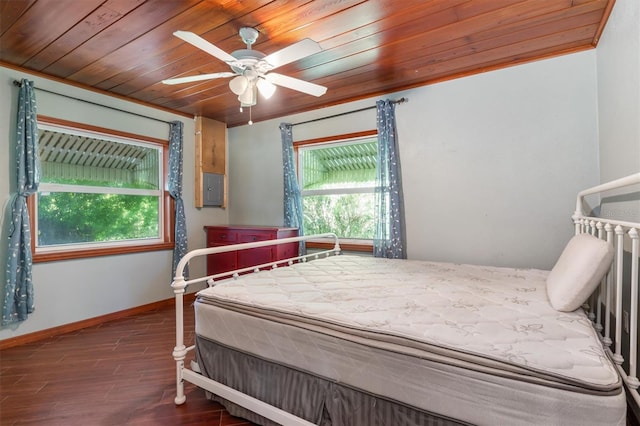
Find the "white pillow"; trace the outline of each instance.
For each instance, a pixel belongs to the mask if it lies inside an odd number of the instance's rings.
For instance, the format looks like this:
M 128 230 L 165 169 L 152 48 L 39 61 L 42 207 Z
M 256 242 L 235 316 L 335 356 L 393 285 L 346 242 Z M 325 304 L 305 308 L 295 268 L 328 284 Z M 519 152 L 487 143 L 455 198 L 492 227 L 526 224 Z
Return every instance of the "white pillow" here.
M 568 312 L 578 309 L 594 291 L 610 267 L 613 259 L 614 251 L 612 245 L 589 234 L 578 234 L 570 240 L 553 268 L 548 275 L 546 288 L 548 297 L 553 308 L 559 311 Z

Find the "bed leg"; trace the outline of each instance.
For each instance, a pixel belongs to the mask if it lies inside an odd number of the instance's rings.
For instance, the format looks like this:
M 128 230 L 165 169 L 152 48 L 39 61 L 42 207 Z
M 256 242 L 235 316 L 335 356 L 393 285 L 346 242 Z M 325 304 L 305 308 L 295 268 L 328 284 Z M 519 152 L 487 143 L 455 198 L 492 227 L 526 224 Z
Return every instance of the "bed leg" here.
M 184 359 L 176 362 L 176 396 L 173 402 L 177 405 L 181 405 L 186 401 L 186 397 L 184 393 L 184 381 L 182 377 L 182 370 L 184 366 Z
M 174 400 L 176 405 L 181 405 L 186 401 L 186 397 L 184 393 L 184 381 L 182 372 L 184 367 L 184 361 L 186 357 L 187 351 L 186 347 L 184 345 L 180 346 L 176 346 L 172 354 L 176 362 L 176 396 Z
M 186 286 L 185 279 L 181 276 L 177 276 L 172 284 L 175 296 L 176 330 L 176 345 L 173 350 L 172 355 L 176 363 L 176 396 L 174 400 L 176 405 L 180 405 L 184 403 L 186 399 L 184 392 L 184 382 L 183 375 L 184 361 L 188 350 L 184 344 L 184 336 L 183 297 Z M 182 271 L 182 269 L 177 270 Z

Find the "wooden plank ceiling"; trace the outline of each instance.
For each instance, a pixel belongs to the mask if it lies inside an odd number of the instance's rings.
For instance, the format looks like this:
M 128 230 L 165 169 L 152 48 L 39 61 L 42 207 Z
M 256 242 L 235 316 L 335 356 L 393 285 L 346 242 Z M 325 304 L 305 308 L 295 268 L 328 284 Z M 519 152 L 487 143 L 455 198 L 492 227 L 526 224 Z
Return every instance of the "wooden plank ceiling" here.
M 260 98 L 251 111 L 254 122 L 405 89 L 530 61 L 592 48 L 596 45 L 614 0 L 287 0 L 0 0 L 0 65 L 42 73 L 81 87 L 87 87 L 190 115 L 201 115 L 225 122 L 230 127 L 246 124 L 249 118 L 248 108 L 240 112 L 237 96 L 230 91 L 227 78 L 171 86 L 160 83 L 164 79 L 198 74 L 230 71 L 228 65 L 172 35 L 177 30 L 194 32 L 228 53 L 245 47 L 238 34 L 240 27 L 254 27 L 261 33 L 253 48 L 268 55 L 304 38 L 311 38 L 320 44 L 324 51 L 278 68 L 277 72 L 325 86 L 328 92 L 319 98 L 280 87 L 269 101 Z

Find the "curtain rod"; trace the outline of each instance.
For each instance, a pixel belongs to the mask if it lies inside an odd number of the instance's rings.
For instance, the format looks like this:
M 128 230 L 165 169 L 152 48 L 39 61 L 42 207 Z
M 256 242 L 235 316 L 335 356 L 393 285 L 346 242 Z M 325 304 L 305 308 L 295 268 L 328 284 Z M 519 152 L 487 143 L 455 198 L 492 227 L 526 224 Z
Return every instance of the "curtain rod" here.
M 113 107 L 82 99 L 52 91 L 45 89 L 34 87 L 36 90 L 41 91 L 71 99 L 82 102 L 113 110 L 144 118 L 164 123 L 170 125 L 171 122 L 160 119 L 129 111 Z M 21 82 L 15 79 L 13 82 L 14 85 L 19 87 L 21 86 Z
M 296 123 L 291 124 L 292 127 L 295 126 L 319 121 L 327 119 L 334 118 L 355 113 L 364 111 L 377 108 L 375 104 L 374 106 L 367 107 L 351 111 L 341 113 L 333 115 Z M 403 96 L 402 98 L 392 101 L 392 103 L 397 104 L 403 103 L 409 101 L 409 99 Z

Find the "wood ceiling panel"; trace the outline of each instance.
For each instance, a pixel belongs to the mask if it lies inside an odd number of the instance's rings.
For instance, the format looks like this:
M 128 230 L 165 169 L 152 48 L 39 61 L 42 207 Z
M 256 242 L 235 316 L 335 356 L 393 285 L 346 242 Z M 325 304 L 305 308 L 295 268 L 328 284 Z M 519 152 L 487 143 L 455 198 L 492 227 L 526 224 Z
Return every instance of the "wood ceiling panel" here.
M 511 64 L 521 63 L 528 58 L 528 54 L 533 54 L 537 57 L 546 57 L 553 46 L 560 45 L 566 50 L 567 45 L 578 46 L 588 40 L 588 34 L 594 30 L 594 25 L 557 33 L 534 40 L 525 40 L 518 43 L 510 43 L 508 52 L 500 48 L 491 49 L 450 58 L 440 61 L 436 61 L 417 67 L 415 63 L 401 63 L 396 71 L 400 71 L 407 88 L 425 80 L 430 81 L 440 80 L 449 75 L 467 75 L 475 71 L 481 71 L 495 68 L 499 64 Z M 373 79 L 377 80 L 379 85 L 384 87 L 389 85 L 391 80 L 398 78 L 395 74 L 383 74 L 373 66 L 365 66 L 355 71 L 342 74 L 342 78 L 333 80 L 333 84 L 343 92 L 358 84 L 358 80 L 363 77 L 369 81 Z
M 572 19 L 576 16 L 590 14 L 595 23 L 602 21 L 603 5 L 604 1 L 598 2 L 592 1 L 581 6 L 576 6 L 551 12 L 547 10 L 543 15 L 533 14 L 522 15 L 522 19 L 509 22 L 504 22 L 499 26 L 491 26 L 485 30 L 479 30 L 467 36 L 468 42 L 474 42 L 488 38 L 508 35 L 510 33 L 541 25 L 548 26 L 547 33 L 551 33 L 558 30 L 555 25 L 563 25 L 562 21 Z
M 163 49 L 159 49 L 152 58 L 151 63 L 157 66 L 150 70 L 149 60 L 142 62 L 138 59 L 131 60 L 133 67 L 96 85 L 101 88 L 125 95 L 129 95 L 155 84 L 166 78 L 197 74 L 201 72 L 205 73 L 228 71 L 227 65 L 220 61 L 173 36 L 173 32 L 178 29 L 191 31 L 202 35 L 202 37 L 229 52 L 245 47 L 238 34 L 238 30 L 243 26 L 245 21 L 256 21 L 257 16 L 274 16 L 287 12 L 289 7 L 297 7 L 310 1 L 308 0 L 295 2 L 291 1 L 284 3 L 280 1 L 272 2 L 266 5 L 256 5 L 256 8 L 239 18 L 226 22 L 221 22 L 212 28 L 211 19 L 208 15 L 199 13 L 201 19 L 209 24 L 205 27 L 193 28 L 193 20 L 188 24 L 181 25 L 172 20 L 173 29 L 164 29 L 163 34 L 169 34 L 171 40 L 163 45 Z M 127 62 L 129 58 L 121 58 Z
M 287 46 L 303 38 L 310 37 L 316 41 L 321 43 L 321 39 L 318 36 L 310 27 L 319 22 L 325 22 L 335 16 L 347 14 L 356 6 L 370 3 L 365 0 L 333 0 L 329 1 L 313 1 L 293 10 L 289 13 L 279 14 L 268 20 L 264 20 L 255 26 L 261 33 L 265 35 L 263 41 L 269 41 L 269 44 L 262 45 L 259 39 L 256 45 L 260 50 L 267 51 L 273 51 Z M 340 30 L 340 27 L 331 29 L 334 31 Z M 384 1 L 375 1 L 376 5 Z
M 75 25 L 100 5 L 103 0 L 88 0 L 80 2 L 73 0 L 39 0 L 26 9 L 24 13 L 9 25 L 9 29 L 0 37 L 0 46 L 2 46 L 2 59 L 17 65 L 23 65 L 31 58 Z M 11 45 L 11 49 L 5 48 Z
M 437 62 L 442 62 L 450 58 L 458 57 L 501 46 L 505 48 L 521 39 L 534 39 L 551 31 L 540 24 L 541 20 L 537 16 L 524 21 L 495 27 L 483 32 L 479 32 L 474 36 L 466 36 L 459 38 L 451 39 L 452 34 L 457 34 L 456 30 L 452 30 L 445 27 L 426 33 L 426 38 L 436 46 L 428 46 L 415 43 L 412 49 L 407 49 L 403 51 L 405 58 L 394 58 L 393 67 L 396 71 L 403 71 L 404 78 L 433 80 L 433 77 L 419 72 L 424 66 Z M 573 8 L 571 13 L 565 13 L 557 18 L 558 22 L 551 23 L 555 31 L 599 22 L 599 11 L 589 12 L 594 9 L 590 7 Z M 306 77 L 314 80 L 330 73 L 321 67 L 317 67 L 310 70 Z M 359 65 L 356 74 L 366 72 L 363 66 L 372 58 L 369 56 L 357 62 L 354 57 L 348 57 L 350 63 Z M 340 67 L 337 62 L 332 64 L 332 71 L 343 73 L 349 69 L 345 66 Z M 386 58 L 394 53 L 391 45 L 389 54 L 384 49 L 378 54 Z M 313 60 L 322 58 L 323 53 L 313 56 Z M 489 65 L 480 63 L 475 68 L 482 68 Z M 405 85 L 410 86 L 415 82 L 408 80 Z M 475 61 L 479 57 L 473 57 L 470 61 Z M 424 61 L 424 56 L 429 56 L 428 60 Z M 335 88 L 338 82 L 332 81 Z M 580 14 L 572 18 L 571 14 Z M 375 68 L 379 68 L 376 63 Z
M 199 34 L 215 32 L 216 37 L 210 40 L 221 48 L 226 44 L 230 44 L 232 37 L 239 40 L 237 29 L 232 28 L 236 19 L 245 19 L 252 11 L 263 6 L 264 1 L 237 2 L 231 10 L 220 8 L 213 13 L 210 4 L 205 2 L 200 3 L 179 14 L 171 20 L 160 25 L 138 38 L 94 62 L 74 75 L 86 83 L 106 90 L 110 90 L 122 83 L 130 80 L 141 67 L 147 70 L 156 67 L 163 67 L 168 63 L 182 60 L 185 56 L 199 50 L 172 35 L 177 30 L 191 31 Z M 224 63 L 220 61 L 220 71 L 227 70 Z M 216 59 L 206 55 L 209 62 Z M 166 52 L 172 53 L 173 57 L 167 57 Z M 235 14 L 241 17 L 234 19 Z M 243 25 L 237 24 L 238 29 Z M 119 76 L 118 80 L 113 78 Z
M 197 85 L 187 85 L 183 88 L 179 89 L 179 96 L 160 96 L 152 100 L 152 103 L 157 103 L 162 105 L 166 108 L 174 109 L 180 109 L 204 100 L 210 99 L 217 96 L 230 96 L 233 101 L 237 96 L 233 94 L 229 95 L 229 89 L 227 85 L 221 85 L 216 82 L 208 82 Z
M 162 79 L 230 70 L 226 64 L 172 35 L 175 30 L 192 31 L 229 53 L 245 47 L 237 33 L 240 27 L 249 26 L 259 30 L 260 35 L 253 49 L 269 54 L 305 38 L 317 40 L 324 51 L 281 67 L 276 72 L 327 86 L 327 94 L 318 98 L 281 87 L 269 101 L 260 98 L 251 111 L 253 122 L 298 112 L 388 93 L 456 77 L 594 47 L 613 6 L 613 0 L 389 0 L 81 0 L 0 0 L 0 59 L 5 65 L 62 78 L 70 83 L 191 115 L 199 114 L 226 122 L 230 126 L 245 124 L 249 117 L 247 108 L 241 113 L 236 95 L 230 92 L 227 78 L 170 86 L 161 83 Z
M 37 0 L 15 0 L 13 1 L 8 1 L 0 3 L 0 36 L 10 29 L 14 23 L 16 23 L 19 17 L 28 10 L 28 8 Z
M 389 10 L 379 20 L 361 23 L 357 20 L 351 19 L 356 24 L 347 31 L 342 31 L 336 36 L 327 37 L 321 42 L 324 49 L 329 50 L 346 45 L 350 45 L 362 39 L 375 38 L 377 44 L 401 40 L 408 36 L 424 33 L 427 29 L 436 27 L 457 21 L 456 6 L 464 3 L 469 0 L 448 1 L 445 8 L 444 2 L 434 2 L 425 7 L 421 1 L 407 2 L 406 7 L 400 9 L 389 6 Z M 339 29 L 342 22 L 328 22 L 317 26 L 318 32 L 322 33 L 322 27 L 337 25 Z
M 148 31 L 164 22 L 168 16 L 174 16 L 198 2 L 198 0 L 182 0 L 177 2 L 171 1 L 147 1 L 111 25 L 95 37 L 89 38 L 76 49 L 58 60 L 44 70 L 44 72 L 63 77 L 79 83 L 85 83 L 82 79 L 73 76 L 78 73 L 86 66 L 115 50 L 135 40 Z M 141 21 L 145 25 L 140 25 Z
M 598 25 L 598 11 L 563 19 L 553 25 L 553 32 L 550 32 L 547 25 L 529 25 L 517 31 L 512 31 L 507 34 L 487 32 L 475 42 L 472 38 L 456 39 L 433 47 L 429 54 L 429 59 L 425 61 L 414 61 L 408 62 L 398 61 L 397 68 L 404 70 L 417 72 L 431 65 L 464 58 L 469 62 L 469 70 L 475 67 L 485 67 L 486 63 L 479 54 L 490 51 L 497 52 L 504 61 L 511 62 L 510 57 L 516 57 L 530 50 L 537 51 L 560 42 L 562 37 L 570 37 L 564 32 L 575 30 L 579 31 L 578 39 L 584 39 L 584 27 L 587 27 L 586 31 L 593 30 L 593 25 Z M 408 51 L 408 57 L 412 57 L 412 51 Z M 526 43 L 523 48 L 522 42 Z
M 479 63 L 481 68 L 493 67 L 496 63 L 502 63 L 507 64 L 518 63 L 530 56 L 532 52 L 537 52 L 548 49 L 551 46 L 562 46 L 576 42 L 583 42 L 589 38 L 597 28 L 597 25 L 588 26 L 555 33 L 551 35 L 543 37 L 539 37 L 534 40 L 526 40 L 515 43 L 509 43 L 508 50 L 497 48 L 487 50 L 469 55 L 453 58 L 445 62 L 438 62 L 414 69 L 419 73 L 424 73 L 438 77 L 439 75 L 451 73 L 466 73 L 477 68 Z
M 262 21 L 262 24 L 256 24 L 256 29 L 265 26 L 272 28 L 277 28 L 282 32 L 282 25 L 276 25 L 272 21 L 276 20 L 280 23 L 285 15 L 285 23 L 294 22 L 299 28 L 307 25 L 302 17 L 313 17 L 317 19 L 323 19 L 327 16 L 340 12 L 344 8 L 349 8 L 352 4 L 362 3 L 363 0 L 352 0 L 350 1 L 315 2 L 304 1 L 300 2 L 286 2 L 288 6 L 296 6 L 290 11 L 282 5 L 273 3 L 260 9 L 242 21 L 249 20 L 255 22 Z M 178 74 L 164 70 L 158 70 L 153 79 L 145 80 L 149 84 L 154 84 L 163 79 L 182 76 L 223 71 L 229 70 L 224 63 L 189 46 L 191 53 L 188 58 L 191 68 Z M 291 38 L 291 36 L 284 37 L 278 37 L 277 32 L 273 30 L 269 33 L 260 35 L 254 48 L 268 54 L 276 51 L 304 37 Z M 233 38 L 222 43 L 215 42 L 216 38 L 212 32 L 202 34 L 202 37 L 229 52 L 245 47 L 236 31 Z M 340 8 L 329 7 L 335 4 Z M 242 25 L 237 25 L 238 30 Z M 140 91 L 140 85 L 136 88 Z
M 110 0 L 104 4 L 101 5 L 68 31 L 28 60 L 22 65 L 28 68 L 37 70 L 41 70 L 52 64 L 59 58 L 68 54 L 80 46 L 83 41 L 93 37 L 134 9 L 145 0 Z
M 369 44 L 379 48 L 392 45 L 393 51 L 400 51 L 404 57 L 412 56 L 421 61 L 430 56 L 423 49 L 433 49 L 432 46 L 438 46 L 453 40 L 463 44 L 468 44 L 475 34 L 483 34 L 488 38 L 492 37 L 491 31 L 500 32 L 504 28 L 515 23 L 520 23 L 529 18 L 533 20 L 528 23 L 534 25 L 538 24 L 536 12 L 538 9 L 533 7 L 531 2 L 518 3 L 501 10 L 504 17 L 501 21 L 499 27 L 495 25 L 496 15 L 490 12 L 495 11 L 495 4 L 486 2 L 486 7 L 478 7 L 479 2 L 474 2 L 473 13 L 467 9 L 464 13 L 452 7 L 441 12 L 422 16 L 414 12 L 410 16 L 416 19 L 398 19 L 399 25 L 385 25 L 388 34 L 377 35 L 373 41 L 366 40 L 359 46 L 357 41 L 348 44 L 346 54 L 330 50 L 318 54 L 309 59 L 309 65 L 314 66 L 340 58 L 346 58 L 352 54 L 364 51 Z M 309 74 L 310 78 L 320 77 L 323 72 Z M 458 16 L 465 16 L 465 20 L 460 20 Z M 402 49 L 397 49 L 398 44 L 402 44 Z M 394 64 L 398 57 L 397 52 L 394 58 Z M 390 40 L 385 44 L 380 40 Z M 511 30 L 503 30 L 507 33 Z

